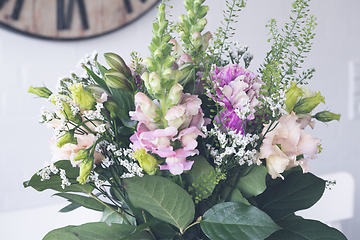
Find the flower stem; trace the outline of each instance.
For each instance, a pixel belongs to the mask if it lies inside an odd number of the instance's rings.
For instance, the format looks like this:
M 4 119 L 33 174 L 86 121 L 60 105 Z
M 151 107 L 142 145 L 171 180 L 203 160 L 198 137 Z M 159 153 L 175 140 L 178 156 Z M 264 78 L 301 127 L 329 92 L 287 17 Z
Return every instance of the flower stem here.
M 119 216 L 123 218 L 123 219 L 127 224 L 131 225 L 131 224 L 124 214 L 123 215 L 123 211 L 120 212 L 115 210 L 110 206 L 104 202 L 102 201 L 92 193 L 88 194 L 93 198 L 98 201 L 105 206 L 110 209 L 114 212 L 118 214 Z

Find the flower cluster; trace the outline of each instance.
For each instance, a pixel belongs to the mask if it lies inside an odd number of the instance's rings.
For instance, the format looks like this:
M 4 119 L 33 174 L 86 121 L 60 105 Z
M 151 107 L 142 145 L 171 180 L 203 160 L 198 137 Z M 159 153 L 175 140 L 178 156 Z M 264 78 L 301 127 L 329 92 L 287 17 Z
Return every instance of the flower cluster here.
M 303 32 L 290 32 L 284 39 L 276 29 L 276 24 L 272 22 L 270 28 L 275 42 L 257 73 L 248 69 L 253 56 L 248 50 L 249 46 L 242 46 L 227 39 L 235 34 L 230 24 L 245 5 L 245 1 L 227 0 L 228 10 L 224 12 L 226 26 L 214 33 L 204 32 L 207 22 L 205 17 L 210 7 L 203 5 L 205 0 L 183 0 L 187 14 L 180 15 L 179 23 L 170 23 L 166 18 L 166 5 L 161 2 L 156 20 L 152 24 L 153 36 L 149 45 L 150 55 L 144 59 L 133 51 L 131 64 L 127 65 L 121 57 L 114 53 L 105 53 L 106 66 L 97 61 L 97 53 L 87 55 L 79 64 L 86 72 L 80 77 L 73 73 L 68 77 L 60 78 L 55 94 L 45 87 L 29 87 L 29 91 L 55 104 L 56 110 L 41 109 L 41 122 L 54 129 L 54 136 L 49 140 L 52 156 L 51 163 L 36 173 L 25 185 L 38 189 L 50 188 L 62 192 L 82 192 L 90 195 L 60 194 L 75 203 L 91 209 L 101 210 L 105 207 L 103 219 L 106 223 L 120 225 L 105 230 L 118 238 L 171 239 L 229 239 L 235 236 L 254 236 L 258 239 L 276 238 L 284 233 L 270 235 L 277 231 L 287 230 L 284 219 L 295 221 L 294 227 L 301 226 L 299 232 L 311 224 L 295 217 L 288 218 L 308 203 L 293 207 L 290 202 L 285 210 L 273 211 L 272 207 L 283 203 L 271 197 L 274 192 L 289 199 L 296 199 L 295 205 L 315 190 L 306 186 L 294 196 L 288 188 L 283 190 L 283 185 L 294 185 L 293 179 L 314 183 L 319 190 L 324 184 L 309 173 L 308 161 L 317 157 L 321 149 L 320 140 L 305 132 L 307 125 L 314 129 L 315 120 L 326 122 L 340 119 L 340 115 L 325 111 L 312 113 L 326 99 L 318 92 L 313 92 L 303 85 L 308 75 L 294 76 L 299 65 L 297 61 L 302 62 L 309 42 L 305 39 L 293 42 L 311 33 L 313 20 L 307 18 L 307 0 L 296 0 L 293 5 L 295 17 L 291 18 L 294 26 L 285 28 Z M 218 219 L 227 219 L 234 226 L 230 231 L 219 222 L 212 222 L 210 215 Z M 236 215 L 249 220 L 250 227 L 230 220 Z M 116 232 L 125 229 L 121 223 L 125 224 L 131 235 Z M 148 214 L 152 215 L 152 221 L 146 220 Z M 300 53 L 288 47 L 296 46 Z M 310 24 L 309 28 L 300 24 Z
M 263 83 L 260 79 L 258 79 L 254 73 L 238 65 L 229 65 L 224 67 L 220 71 L 217 66 L 211 75 L 214 82 L 214 88 L 217 94 L 215 99 L 223 109 L 220 113 L 220 117 L 217 118 L 217 121 L 222 123 L 228 130 L 244 133 L 244 127 L 247 121 L 255 119 L 255 109 L 259 104 L 260 90 Z
M 319 148 L 320 140 L 316 138 L 311 137 L 311 135 L 301 130 L 301 125 L 297 122 L 298 118 L 293 111 L 290 115 L 282 116 L 277 122 L 266 124 L 262 133 L 265 137 L 262 145 L 260 149 L 260 158 L 266 158 L 266 164 L 268 171 L 272 178 L 276 178 L 279 177 L 284 178 L 280 173 L 293 167 L 300 165 L 304 173 L 309 172 L 308 160 L 316 158 Z M 273 130 L 269 131 L 273 124 L 276 126 Z M 304 159 L 303 155 L 309 156 Z M 303 156 L 299 159 L 297 159 L 298 156 Z
M 172 107 L 168 109 L 161 121 L 161 114 L 162 110 L 160 105 L 156 101 L 152 101 L 143 93 L 138 92 L 135 96 L 136 111 L 130 113 L 133 119 L 138 121 L 137 130 L 130 138 L 133 144 L 134 151 L 143 149 L 166 159 L 166 165 L 160 165 L 160 170 L 168 170 L 174 175 L 180 174 L 185 170 L 190 170 L 193 162 L 186 160 L 187 157 L 199 154 L 199 152 L 196 148 L 198 144 L 196 140 L 198 136 L 204 136 L 200 129 L 209 122 L 204 117 L 201 107 L 201 101 L 197 96 L 182 92 L 182 88 L 180 84 L 175 84 L 171 89 L 169 94 Z M 174 149 L 173 144 L 178 141 L 178 147 Z

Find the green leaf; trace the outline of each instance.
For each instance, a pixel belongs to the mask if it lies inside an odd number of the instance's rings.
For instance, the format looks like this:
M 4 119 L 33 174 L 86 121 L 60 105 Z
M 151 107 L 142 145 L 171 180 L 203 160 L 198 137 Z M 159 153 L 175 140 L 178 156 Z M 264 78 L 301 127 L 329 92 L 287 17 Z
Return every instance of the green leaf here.
M 261 165 L 254 165 L 248 174 L 240 178 L 236 186 L 242 193 L 244 197 L 248 198 L 251 197 L 256 196 L 262 193 L 266 188 L 266 184 L 265 179 L 266 181 L 267 170 L 265 166 Z
M 111 240 L 118 240 L 131 234 L 137 230 L 135 226 L 119 224 L 113 224 L 110 226 L 103 222 L 97 222 L 95 223 L 88 223 L 78 226 L 69 226 L 53 230 L 47 234 L 43 239 L 44 240 L 98 240 L 102 239 Z M 141 240 L 139 239 L 148 240 L 152 239 L 148 232 L 143 231 L 138 233 L 127 239 Z
M 75 194 L 69 193 L 57 193 L 52 196 L 59 196 L 64 198 L 71 202 L 84 207 L 87 208 L 98 211 L 104 211 L 105 206 L 98 201 L 93 198 Z
M 93 79 L 96 83 L 100 85 L 102 88 L 108 92 L 110 92 L 110 91 L 106 83 L 105 82 L 105 81 L 95 74 L 95 73 L 85 66 L 83 66 L 87 72 Z
M 105 208 L 103 214 L 103 215 L 100 221 L 103 222 L 108 223 L 106 224 L 110 225 L 113 223 L 123 224 L 127 224 L 125 220 L 115 212 L 112 210 L 108 208 Z M 127 214 L 125 214 L 126 218 L 128 219 L 131 224 L 135 226 L 136 224 L 136 219 L 133 217 Z
M 151 225 L 151 229 L 154 234 L 161 239 L 173 239 L 178 233 L 178 231 L 176 231 L 176 228 L 169 224 L 158 220 L 155 220 L 153 224 Z
M 212 193 L 216 185 L 216 174 L 214 169 L 207 161 L 203 156 L 199 155 L 190 159 L 194 161 L 194 162 L 192 167 L 190 171 L 184 175 L 189 185 L 189 193 L 200 200 L 208 198 Z
M 321 197 L 325 188 L 325 181 L 317 177 L 310 173 L 303 174 L 301 171 L 295 171 L 287 175 L 284 180 L 275 185 L 270 186 L 260 195 L 255 198 L 256 201 L 260 209 L 264 211 L 276 221 L 281 219 L 299 210 L 306 209 L 315 204 Z
M 64 213 L 66 213 L 74 210 L 82 206 L 79 205 L 74 203 L 70 203 L 70 204 L 66 206 L 59 210 L 59 212 Z
M 52 189 L 56 191 L 63 192 L 80 192 L 89 193 L 94 189 L 91 185 L 87 184 L 80 184 L 75 180 L 79 175 L 79 167 L 72 167 L 72 166 L 69 160 L 62 160 L 53 164 L 60 169 L 64 169 L 66 173 L 66 176 L 72 184 L 69 186 L 66 186 L 64 189 L 61 187 L 62 181 L 58 173 L 57 175 L 51 174 L 50 179 L 42 181 L 40 175 L 34 174 L 30 180 L 23 183 L 24 187 L 32 187 L 38 191 L 42 191 L 46 189 Z
M 235 188 L 233 189 L 229 186 L 224 186 L 221 193 L 221 199 L 229 198 L 228 199 L 229 202 L 243 203 L 247 205 L 251 205 L 250 204 L 246 198 L 245 199 L 239 189 Z M 229 194 L 232 189 L 232 191 L 230 197 L 228 197 L 228 193 Z
M 117 89 L 109 87 L 111 95 L 113 95 L 111 97 L 117 105 L 121 111 L 117 111 L 116 114 L 120 119 L 123 123 L 126 126 L 130 128 L 135 128 L 137 121 L 131 120 L 129 116 L 129 111 L 134 111 L 135 109 L 134 97 L 132 93 L 129 92 L 122 89 Z
M 277 222 L 283 229 L 279 230 L 275 232 L 269 237 L 265 240 L 286 240 L 290 239 L 299 240 L 346 240 L 347 238 L 340 232 L 336 229 L 328 226 L 327 225 L 315 220 L 310 220 L 301 218 L 300 216 L 296 218 L 292 219 L 287 218 L 278 222 Z
M 106 70 L 107 71 L 106 67 L 105 67 L 102 65 L 97 61 L 95 61 L 95 64 L 100 73 L 103 79 L 105 75 Z
M 143 178 L 136 177 L 125 179 L 123 182 L 131 202 L 135 207 L 143 209 L 149 212 L 153 217 L 171 224 L 177 227 L 182 232 L 189 224 L 193 220 L 195 212 L 195 206 L 190 196 L 186 191 L 176 184 L 163 177 L 145 175 Z
M 201 228 L 208 238 L 213 239 L 236 240 L 238 239 L 247 240 L 264 239 L 269 236 L 274 232 L 280 229 L 267 214 L 258 209 L 258 208 L 240 203 L 226 202 L 215 205 L 207 211 L 206 211 L 200 224 Z

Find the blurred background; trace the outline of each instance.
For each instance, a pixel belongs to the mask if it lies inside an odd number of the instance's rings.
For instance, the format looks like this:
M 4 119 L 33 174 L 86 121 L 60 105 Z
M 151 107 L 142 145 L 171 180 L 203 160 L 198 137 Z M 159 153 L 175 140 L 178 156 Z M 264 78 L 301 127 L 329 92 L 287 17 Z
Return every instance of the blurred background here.
M 102 217 L 90 210 L 76 213 L 67 218 L 56 211 L 67 204 L 65 200 L 58 197 L 51 197 L 52 191 L 37 192 L 32 188 L 23 189 L 22 181 L 29 180 L 50 158 L 48 140 L 53 134 L 52 130 L 38 123 L 41 108 L 46 102 L 27 93 L 29 86 L 46 86 L 53 91 L 59 78 L 68 75 L 74 71 L 80 74 L 84 71 L 75 66 L 86 53 L 99 52 L 99 62 L 106 64 L 102 54 L 108 52 L 114 52 L 122 56 L 126 62 L 130 62 L 130 53 L 135 50 L 144 58 L 150 55 L 147 46 L 151 38 L 151 23 L 155 19 L 157 11 L 156 7 L 151 7 L 140 18 L 116 31 L 95 38 L 72 41 L 60 41 L 48 40 L 26 36 L 0 27 L 0 124 L 1 128 L 0 133 L 0 229 L 5 239 L 21 239 L 25 235 L 29 239 L 39 239 L 52 229 L 71 224 L 79 224 L 98 219 Z M 339 184 L 332 187 L 333 194 L 325 207 L 327 213 L 339 214 L 340 227 L 348 239 L 356 240 L 360 234 L 360 208 L 356 203 L 360 196 L 360 179 L 359 168 L 360 142 L 358 138 L 360 134 L 360 7 L 359 0 L 327 1 L 315 0 L 310 3 L 311 11 L 317 18 L 316 36 L 313 42 L 313 48 L 304 64 L 304 68 L 316 67 L 315 75 L 308 86 L 314 91 L 321 91 L 327 104 L 319 106 L 318 110 L 329 110 L 342 115 L 340 122 L 332 122 L 325 124 L 317 122 L 314 130 L 308 129 L 306 131 L 321 140 L 323 150 L 319 157 L 309 163 L 312 172 L 317 175 L 332 177 L 339 176 Z M 271 18 L 277 18 L 280 29 L 289 18 L 292 2 L 288 0 L 251 0 L 239 15 L 238 22 L 234 26 L 236 30 L 235 40 L 244 45 L 248 45 L 254 57 L 249 69 L 256 72 L 270 48 L 267 38 L 268 30 L 265 26 Z M 208 24 L 205 30 L 214 32 L 222 19 L 222 11 L 225 7 L 225 0 L 207 0 L 210 10 L 207 16 Z M 175 21 L 179 13 L 185 13 L 181 0 L 172 0 L 167 3 L 175 7 L 169 11 Z M 137 0 L 123 2 L 140 2 Z

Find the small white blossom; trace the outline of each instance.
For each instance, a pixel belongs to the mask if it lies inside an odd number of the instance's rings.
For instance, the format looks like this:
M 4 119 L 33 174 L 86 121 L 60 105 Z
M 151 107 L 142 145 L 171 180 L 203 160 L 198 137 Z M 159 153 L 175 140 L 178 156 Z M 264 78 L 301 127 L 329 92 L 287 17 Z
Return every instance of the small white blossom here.
M 106 125 L 104 124 L 102 124 L 100 125 L 96 127 L 95 126 L 95 131 L 99 133 L 103 133 L 106 132 Z
M 72 111 L 74 118 L 76 115 L 77 114 L 80 112 L 80 108 L 79 110 L 78 106 L 74 105 L 71 105 L 71 111 Z

